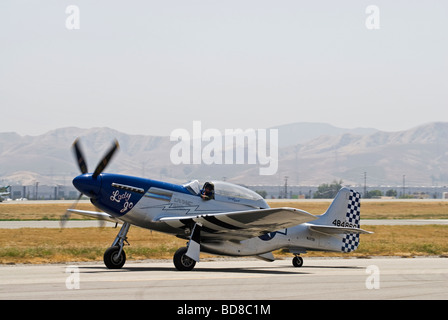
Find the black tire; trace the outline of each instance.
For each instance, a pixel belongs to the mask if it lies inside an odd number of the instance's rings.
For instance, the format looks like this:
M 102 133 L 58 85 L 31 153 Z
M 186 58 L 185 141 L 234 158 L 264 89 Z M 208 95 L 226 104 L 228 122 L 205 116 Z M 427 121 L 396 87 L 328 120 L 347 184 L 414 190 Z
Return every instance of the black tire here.
M 109 247 L 105 252 L 103 258 L 103 260 L 105 264 L 108 269 L 118 269 L 122 268 L 126 261 L 126 255 L 124 251 L 125 250 L 122 250 L 120 256 L 118 256 L 119 249 L 118 245 L 113 247 Z
M 303 265 L 303 258 L 299 257 L 297 257 L 297 256 L 293 258 L 292 263 L 294 267 L 302 267 Z
M 192 259 L 185 255 L 187 251 L 187 247 L 180 247 L 175 253 L 173 257 L 173 262 L 177 270 L 182 271 L 191 271 L 194 267 L 196 263 L 196 261 Z

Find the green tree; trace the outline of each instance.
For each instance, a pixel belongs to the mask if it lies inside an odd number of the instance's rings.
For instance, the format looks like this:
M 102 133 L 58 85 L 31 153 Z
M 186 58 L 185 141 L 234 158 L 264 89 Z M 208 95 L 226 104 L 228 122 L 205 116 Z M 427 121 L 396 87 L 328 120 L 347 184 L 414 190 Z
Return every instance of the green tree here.
M 263 190 L 255 190 L 256 194 L 257 193 L 265 199 L 266 199 L 267 195 L 267 191 Z
M 379 190 L 370 190 L 372 191 L 368 191 L 364 197 L 367 198 L 378 198 L 382 196 L 383 195 L 381 191 Z
M 391 190 L 387 190 L 385 195 L 389 197 L 397 197 L 397 191 L 393 189 L 389 189 Z
M 343 182 L 341 179 L 338 183 L 335 179 L 331 184 L 322 184 L 318 186 L 318 190 L 315 192 L 313 197 L 319 199 L 331 199 L 335 197 L 338 192 L 342 187 Z

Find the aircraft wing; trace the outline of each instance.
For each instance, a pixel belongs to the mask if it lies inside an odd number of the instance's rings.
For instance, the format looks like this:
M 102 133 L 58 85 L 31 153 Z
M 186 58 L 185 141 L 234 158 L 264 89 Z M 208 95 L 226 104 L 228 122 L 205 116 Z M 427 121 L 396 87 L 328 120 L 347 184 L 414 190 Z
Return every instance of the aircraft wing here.
M 104 212 L 91 211 L 81 210 L 71 209 L 67 209 L 68 212 L 73 213 L 79 214 L 85 216 L 93 218 L 100 220 L 108 221 L 116 223 L 116 222 L 121 223 L 121 221 L 108 214 Z
M 263 235 L 267 233 L 291 227 L 300 224 L 315 220 L 318 218 L 307 212 L 293 208 L 269 208 L 267 209 L 261 209 L 211 214 L 174 216 L 163 216 L 156 218 L 156 221 L 164 222 L 174 227 L 180 228 L 188 226 L 192 227 L 196 223 L 202 224 L 202 231 L 201 236 L 208 239 L 223 240 L 230 240 L 239 241 Z

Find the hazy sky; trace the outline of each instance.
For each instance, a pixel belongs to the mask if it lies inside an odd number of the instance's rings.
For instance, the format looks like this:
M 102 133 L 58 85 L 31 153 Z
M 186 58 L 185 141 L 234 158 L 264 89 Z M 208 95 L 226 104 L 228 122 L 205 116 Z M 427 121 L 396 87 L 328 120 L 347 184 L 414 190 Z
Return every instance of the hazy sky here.
M 127 133 L 168 135 L 176 128 L 192 129 L 192 120 L 201 120 L 203 128 L 262 128 L 294 122 L 324 122 L 345 128 L 372 127 L 389 131 L 403 130 L 432 121 L 448 121 L 448 1 L 361 1 L 285 1 L 235 0 L 111 1 L 47 0 L 35 1 L 1 0 L 0 6 L 0 84 L 1 132 L 13 131 L 34 135 L 65 126 L 89 127 L 107 126 Z M 370 4 L 379 8 L 379 29 L 368 30 L 365 20 L 372 16 L 365 11 Z M 79 8 L 79 29 L 68 30 L 65 21 L 75 22 L 72 12 L 65 13 L 70 4 Z

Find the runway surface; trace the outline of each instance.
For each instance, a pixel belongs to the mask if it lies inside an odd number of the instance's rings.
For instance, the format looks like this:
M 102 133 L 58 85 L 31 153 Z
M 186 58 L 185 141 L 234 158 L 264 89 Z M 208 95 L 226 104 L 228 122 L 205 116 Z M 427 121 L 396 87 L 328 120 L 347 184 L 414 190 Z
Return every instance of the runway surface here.
M 0 299 L 159 299 L 182 300 L 186 299 L 203 300 L 218 299 L 223 300 L 242 299 L 246 300 L 295 299 L 448 299 L 448 258 L 375 258 L 369 259 L 305 258 L 303 268 L 294 268 L 289 260 L 279 260 L 271 263 L 258 260 L 236 259 L 201 261 L 192 272 L 180 272 L 175 270 L 171 261 L 160 261 L 128 262 L 121 270 L 107 270 L 103 264 L 86 263 L 43 265 L 24 265 L 0 266 Z

